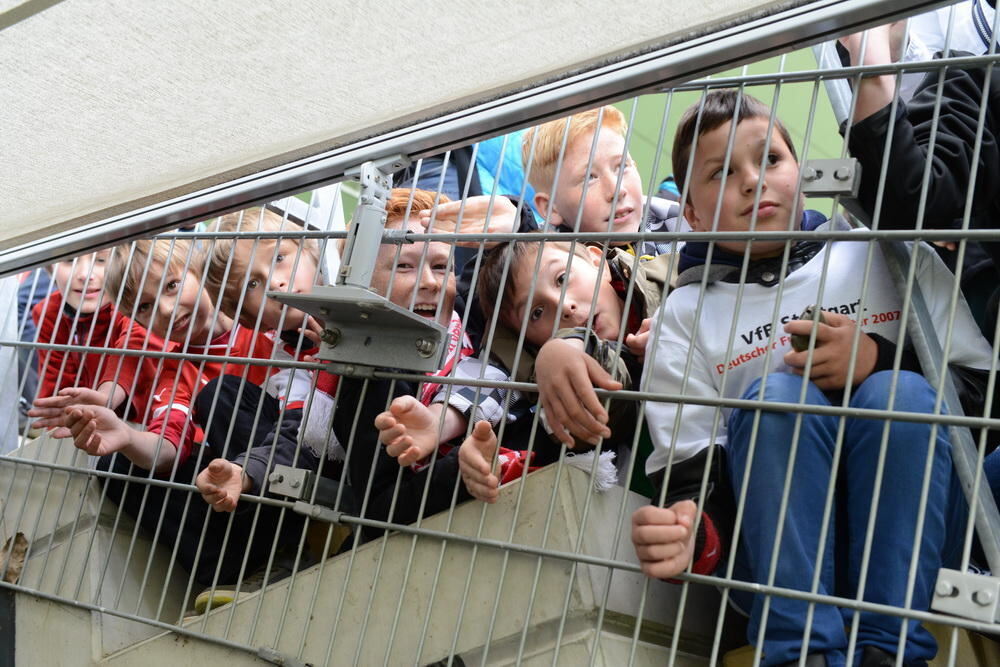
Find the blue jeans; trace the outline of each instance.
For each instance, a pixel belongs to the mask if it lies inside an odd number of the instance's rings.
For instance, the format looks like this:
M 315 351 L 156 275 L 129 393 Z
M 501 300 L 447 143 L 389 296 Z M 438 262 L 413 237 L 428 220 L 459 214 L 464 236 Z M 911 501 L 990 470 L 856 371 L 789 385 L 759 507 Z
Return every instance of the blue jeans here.
M 810 590 L 815 572 L 827 489 L 832 475 L 836 475 L 834 509 L 823 550 L 818 593 L 853 598 L 857 593 L 885 420 L 846 418 L 839 467 L 832 469 L 839 417 L 803 413 L 773 585 L 790 589 Z M 931 428 L 926 424 L 893 421 L 890 427 L 863 600 L 904 607 Z M 734 567 L 737 579 L 767 584 L 796 418 L 794 413 L 761 412 Z M 938 428 L 911 609 L 928 610 L 938 570 L 946 563 L 958 563 L 966 504 L 951 466 L 950 447 L 945 428 Z M 772 596 L 764 634 L 764 665 L 773 665 L 798 658 L 803 645 L 808 602 Z M 829 665 L 844 664 L 853 611 L 823 604 L 815 606 L 806 652 L 826 654 Z M 748 460 L 755 410 L 735 410 L 728 423 L 729 474 L 738 495 Z M 903 622 L 900 618 L 866 611 L 860 614 L 857 650 L 869 644 L 895 654 Z M 899 372 L 894 405 L 902 411 L 932 413 L 936 393 L 919 373 Z M 881 372 L 870 375 L 854 392 L 849 405 L 855 408 L 886 409 L 893 373 Z M 766 377 L 765 401 L 799 402 L 803 378 L 777 372 Z M 905 662 L 932 659 L 937 647 L 933 637 L 915 621 L 908 620 Z M 763 618 L 764 595 L 733 591 L 733 600 L 750 613 L 748 639 L 755 644 Z M 831 405 L 821 389 L 808 382 L 804 401 L 811 405 Z M 759 399 L 760 379 L 746 390 L 742 398 Z

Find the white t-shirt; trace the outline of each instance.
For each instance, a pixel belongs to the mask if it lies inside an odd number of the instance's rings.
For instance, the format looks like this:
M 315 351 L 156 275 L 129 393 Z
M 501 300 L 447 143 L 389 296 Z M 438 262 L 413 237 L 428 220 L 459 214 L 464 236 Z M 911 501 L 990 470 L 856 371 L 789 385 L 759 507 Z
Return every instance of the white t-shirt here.
M 743 285 L 742 298 L 737 300 L 740 284 L 717 282 L 707 287 L 700 315 L 696 318 L 701 282 L 685 285 L 673 291 L 653 318 L 654 334 L 647 349 L 643 386 L 645 391 L 708 398 L 740 398 L 753 381 L 769 373 L 791 371 L 782 358 L 792 347 L 782 324 L 797 317 L 809 306 L 818 303 L 824 310 L 835 310 L 860 322 L 863 330 L 897 342 L 902 299 L 893 284 L 880 248 L 865 242 L 831 241 L 804 265 L 787 276 L 783 284 L 767 287 L 756 283 Z M 716 408 L 712 406 L 646 401 L 646 416 L 655 449 L 646 461 L 647 474 L 666 467 L 672 446 L 676 448 L 672 461 L 684 461 L 712 443 L 726 444 L 726 425 L 732 409 L 723 408 L 715 432 Z M 943 346 L 954 276 L 929 247 L 911 248 L 918 261 L 916 276 Z M 959 295 L 951 346 L 946 362 L 988 370 L 993 352 L 980 332 L 963 298 Z M 862 290 L 869 247 L 873 251 L 867 290 Z M 823 293 L 819 292 L 826 254 L 831 253 Z M 690 357 L 690 373 L 685 376 Z M 828 230 L 830 222 L 819 227 Z

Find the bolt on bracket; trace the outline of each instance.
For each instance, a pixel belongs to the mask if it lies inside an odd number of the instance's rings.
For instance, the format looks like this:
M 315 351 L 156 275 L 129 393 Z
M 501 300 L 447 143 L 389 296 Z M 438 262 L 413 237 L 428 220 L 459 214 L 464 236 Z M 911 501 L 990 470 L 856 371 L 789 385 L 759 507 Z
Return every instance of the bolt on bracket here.
M 807 161 L 802 168 L 802 193 L 807 197 L 839 196 L 847 198 L 856 198 L 860 184 L 861 166 L 854 157 L 844 159 L 819 159 Z
M 939 572 L 931 605 L 933 610 L 977 621 L 992 623 L 1000 622 L 1000 578 L 985 575 L 942 568 Z

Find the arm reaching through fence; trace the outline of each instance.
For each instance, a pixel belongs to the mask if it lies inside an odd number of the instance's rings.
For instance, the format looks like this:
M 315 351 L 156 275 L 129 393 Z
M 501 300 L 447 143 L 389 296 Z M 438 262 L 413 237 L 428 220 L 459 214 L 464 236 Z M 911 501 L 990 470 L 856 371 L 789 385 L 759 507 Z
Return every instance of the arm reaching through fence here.
M 213 510 L 231 512 L 236 509 L 240 496 L 251 489 L 251 481 L 249 477 L 243 474 L 243 467 L 221 458 L 212 461 L 207 468 L 201 471 L 196 478 L 196 485 L 206 503 L 210 505 Z

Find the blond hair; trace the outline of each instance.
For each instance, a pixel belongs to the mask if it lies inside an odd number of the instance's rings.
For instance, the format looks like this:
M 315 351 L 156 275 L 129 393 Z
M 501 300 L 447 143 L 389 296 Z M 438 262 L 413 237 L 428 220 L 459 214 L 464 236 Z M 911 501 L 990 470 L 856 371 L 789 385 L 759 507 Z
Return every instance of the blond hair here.
M 238 319 L 236 311 L 243 289 L 248 268 L 249 253 L 254 250 L 258 252 L 282 239 L 256 239 L 253 232 L 271 232 L 304 231 L 302 226 L 267 208 L 255 207 L 223 215 L 209 227 L 212 232 L 246 232 L 248 237 L 216 238 L 208 254 L 205 287 L 212 300 L 223 314 Z M 288 239 L 294 241 L 301 249 L 301 253 L 312 258 L 317 267 L 321 265 L 317 239 L 296 237 Z M 246 254 L 237 253 L 237 248 L 246 249 Z
M 555 176 L 557 164 L 565 137 L 566 150 L 579 137 L 588 133 L 593 134 L 597 132 L 598 126 L 609 129 L 625 137 L 627 130 L 627 123 L 622 112 L 613 106 L 609 105 L 575 114 L 569 117 L 568 128 L 566 118 L 554 120 L 528 129 L 522 137 L 522 160 L 528 175 L 529 182 L 538 192 L 551 193 L 555 190 Z M 532 144 L 534 144 L 534 152 L 532 158 Z
M 138 298 L 141 294 L 144 284 L 148 283 L 155 265 L 160 268 L 160 278 L 170 271 L 187 272 L 199 276 L 204 266 L 204 255 L 192 240 L 186 239 L 143 239 L 117 246 L 113 250 L 105 276 L 105 291 L 114 299 L 120 296 L 118 311 L 128 316 L 132 316 Z

